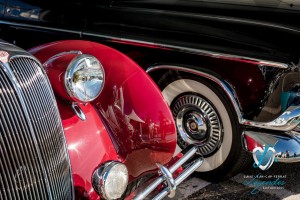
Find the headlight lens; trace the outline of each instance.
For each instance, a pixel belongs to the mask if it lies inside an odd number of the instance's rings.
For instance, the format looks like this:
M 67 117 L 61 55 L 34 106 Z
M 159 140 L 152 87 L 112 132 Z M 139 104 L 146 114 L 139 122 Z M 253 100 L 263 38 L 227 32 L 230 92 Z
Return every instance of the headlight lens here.
M 66 71 L 65 76 L 65 86 L 69 95 L 73 100 L 85 103 L 89 102 L 97 98 L 101 92 L 104 85 L 105 76 L 103 67 L 102 66 L 98 59 L 93 56 L 85 54 L 81 54 L 74 58 L 70 63 Z
M 121 163 L 113 161 L 103 165 L 98 169 L 94 172 L 92 180 L 93 186 L 96 192 L 106 199 L 117 199 L 121 198 L 127 187 L 128 183 L 128 171 L 125 165 Z

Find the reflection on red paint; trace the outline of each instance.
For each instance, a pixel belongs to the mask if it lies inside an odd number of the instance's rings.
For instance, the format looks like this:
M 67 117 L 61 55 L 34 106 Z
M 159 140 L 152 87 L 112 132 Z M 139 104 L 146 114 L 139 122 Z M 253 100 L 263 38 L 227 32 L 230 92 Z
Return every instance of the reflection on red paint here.
M 65 69 L 65 65 L 69 62 L 72 56 L 68 55 L 62 57 L 58 60 L 49 63 L 48 70 L 51 82 L 54 86 L 54 91 L 62 100 L 58 98 L 58 104 L 69 150 L 76 193 L 78 199 L 99 199 L 99 197 L 93 189 L 91 183 L 91 178 L 95 169 L 105 162 L 112 160 L 118 160 L 125 163 L 128 169 L 131 180 L 143 174 L 153 171 L 157 171 L 156 164 L 158 162 L 164 165 L 171 160 L 176 147 L 176 129 L 172 114 L 166 102 L 164 101 L 160 91 L 150 77 L 133 61 L 123 54 L 109 47 L 96 43 L 84 41 L 61 41 L 33 48 L 29 51 L 33 54 L 43 63 L 53 56 L 61 52 L 80 51 L 84 54 L 89 54 L 97 57 L 104 67 L 105 73 L 105 84 L 102 92 L 98 98 L 90 104 L 84 105 L 79 105 L 86 116 L 86 121 L 82 121 L 75 115 L 69 103 L 64 102 L 67 98 L 61 81 L 58 77 L 62 78 Z
M 115 39 L 111 39 L 111 42 L 115 43 L 124 44 L 136 46 L 143 47 L 152 48 L 166 50 L 171 50 L 170 48 L 161 46 L 159 45 L 148 43 L 140 43 L 137 41 L 126 41 Z

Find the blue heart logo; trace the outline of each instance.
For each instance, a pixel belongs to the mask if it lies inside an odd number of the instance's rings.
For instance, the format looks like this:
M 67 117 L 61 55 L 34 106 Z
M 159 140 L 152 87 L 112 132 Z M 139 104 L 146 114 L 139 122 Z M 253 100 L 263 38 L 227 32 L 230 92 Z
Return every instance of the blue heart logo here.
M 262 170 L 266 170 L 270 168 L 274 162 L 275 157 L 276 153 L 275 149 L 273 147 L 268 146 L 261 148 L 262 147 L 258 147 L 254 148 L 253 152 L 253 156 L 255 163 L 252 165 L 256 168 L 258 167 Z

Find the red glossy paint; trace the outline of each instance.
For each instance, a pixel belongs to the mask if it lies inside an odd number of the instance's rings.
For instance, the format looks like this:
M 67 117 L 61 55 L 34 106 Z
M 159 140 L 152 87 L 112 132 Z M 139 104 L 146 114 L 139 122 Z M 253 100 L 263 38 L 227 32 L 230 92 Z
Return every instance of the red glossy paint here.
M 94 191 L 91 182 L 91 176 L 96 168 L 105 162 L 113 160 L 119 160 L 118 156 L 113 145 L 109 135 L 104 125 L 100 119 L 95 109 L 89 104 L 85 105 L 79 105 L 85 114 L 86 116 L 86 121 L 82 121 L 75 114 L 69 104 L 60 99 L 57 99 L 58 105 L 67 142 L 70 158 L 73 176 L 76 199 L 100 199 L 99 195 Z
M 61 41 L 48 44 L 31 49 L 30 52 L 38 58 L 45 66 L 51 82 L 56 93 L 64 97 L 65 92 L 61 84 L 62 78 L 64 75 L 64 66 L 71 57 L 63 56 L 50 62 L 45 63 L 50 58 L 58 53 L 79 50 L 84 54 L 89 54 L 97 57 L 104 67 L 105 73 L 105 85 L 101 94 L 92 104 L 99 112 L 108 129 L 120 159 L 123 159 L 129 171 L 130 178 L 134 179 L 142 174 L 156 169 L 155 163 L 167 164 L 170 161 L 174 153 L 176 146 L 176 130 L 172 115 L 166 102 L 164 101 L 160 91 L 150 77 L 133 61 L 123 54 L 109 47 L 96 43 L 84 41 Z M 86 128 L 84 125 L 76 130 L 79 132 L 86 132 Z M 95 136 L 94 140 L 99 139 Z M 63 63 L 61 66 L 59 61 Z
M 47 60 L 47 62 L 43 63 L 43 65 L 49 78 L 51 84 L 54 91 L 58 96 L 62 97 L 67 100 L 72 101 L 72 100 L 66 91 L 65 85 L 64 84 L 64 80 L 65 72 L 69 64 L 78 54 L 71 53 L 73 54 L 64 54 L 60 56 L 54 56 L 54 57 Z
M 253 138 L 248 135 L 245 135 L 245 140 L 247 141 L 245 141 L 247 145 L 247 150 L 251 152 L 257 147 L 262 147 L 262 145 L 260 144 Z
M 244 60 L 216 59 L 210 58 L 209 60 L 210 68 L 217 73 L 221 75 L 223 79 L 228 81 L 236 92 L 237 97 L 242 108 L 244 113 L 248 113 L 253 111 L 253 107 L 259 106 L 260 99 L 264 96 L 266 88 L 265 79 L 262 72 L 261 72 L 259 67 L 254 63 L 243 61 Z

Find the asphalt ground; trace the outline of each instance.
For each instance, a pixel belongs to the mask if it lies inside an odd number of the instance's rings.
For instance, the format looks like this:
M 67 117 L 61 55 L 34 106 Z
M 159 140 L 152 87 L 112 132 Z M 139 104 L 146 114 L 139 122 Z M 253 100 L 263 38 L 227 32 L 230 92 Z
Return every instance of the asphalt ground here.
M 232 200 L 236 199 L 251 200 L 261 200 L 259 199 L 268 200 L 278 199 L 291 200 L 300 200 L 300 163 L 292 163 L 288 164 L 282 163 L 274 163 L 269 170 L 263 171 L 259 169 L 255 169 L 251 166 L 242 172 L 228 180 L 217 183 L 211 183 L 196 177 L 192 176 L 177 188 L 175 196 L 172 198 L 165 198 L 169 200 L 173 199 L 196 200 L 200 199 L 219 200 Z

